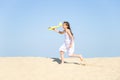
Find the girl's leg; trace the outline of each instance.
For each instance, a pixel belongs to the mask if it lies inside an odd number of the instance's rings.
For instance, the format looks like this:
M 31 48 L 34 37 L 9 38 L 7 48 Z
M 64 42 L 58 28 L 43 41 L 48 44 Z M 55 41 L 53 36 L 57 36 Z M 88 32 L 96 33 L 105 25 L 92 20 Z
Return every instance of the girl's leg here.
M 78 54 L 74 54 L 74 43 L 72 47 L 73 48 L 68 48 L 68 52 L 70 57 L 75 57 L 80 58 L 81 61 L 83 61 L 83 57 L 82 56 Z
M 71 54 L 68 56 L 73 57 L 81 58 L 79 59 L 82 61 L 83 61 L 83 57 L 81 55 L 75 54 Z
M 64 62 L 64 52 L 62 51 L 60 51 L 61 63 L 62 65 Z

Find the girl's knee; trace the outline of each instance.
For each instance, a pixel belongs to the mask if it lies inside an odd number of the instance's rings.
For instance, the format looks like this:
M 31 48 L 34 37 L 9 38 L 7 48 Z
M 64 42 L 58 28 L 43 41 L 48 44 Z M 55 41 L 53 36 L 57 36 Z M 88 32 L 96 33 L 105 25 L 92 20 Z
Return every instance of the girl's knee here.
M 74 55 L 72 54 L 68 54 L 69 57 L 72 57 Z

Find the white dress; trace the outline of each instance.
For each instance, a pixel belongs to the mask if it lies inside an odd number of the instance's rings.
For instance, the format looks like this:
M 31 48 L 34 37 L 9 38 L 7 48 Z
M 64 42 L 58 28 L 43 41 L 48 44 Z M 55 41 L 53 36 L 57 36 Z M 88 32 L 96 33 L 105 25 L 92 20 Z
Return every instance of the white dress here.
M 61 47 L 60 46 L 59 51 L 67 52 L 69 56 L 73 54 L 74 52 L 74 40 L 72 46 L 70 49 L 70 45 L 71 41 L 72 41 L 67 33 L 65 33 L 65 40 Z

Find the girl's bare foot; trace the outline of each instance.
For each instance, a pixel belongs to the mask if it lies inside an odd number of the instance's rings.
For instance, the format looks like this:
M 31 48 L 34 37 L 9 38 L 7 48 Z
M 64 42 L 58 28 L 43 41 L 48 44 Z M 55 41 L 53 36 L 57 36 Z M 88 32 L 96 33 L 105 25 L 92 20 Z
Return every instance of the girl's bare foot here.
M 59 64 L 64 64 L 64 61 L 63 61 Z
M 81 61 L 83 61 L 83 58 L 80 54 L 79 56 Z

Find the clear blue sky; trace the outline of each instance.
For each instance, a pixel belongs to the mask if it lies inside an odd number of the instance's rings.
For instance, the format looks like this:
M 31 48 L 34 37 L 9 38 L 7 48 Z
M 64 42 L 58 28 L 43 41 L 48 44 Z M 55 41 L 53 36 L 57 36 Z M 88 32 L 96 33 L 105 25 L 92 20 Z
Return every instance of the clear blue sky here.
M 75 53 L 80 53 L 85 57 L 109 57 L 120 56 L 120 0 L 0 0 L 0 56 L 32 56 L 53 57 L 59 57 L 59 53 L 58 50 L 64 40 L 64 35 L 60 35 L 47 29 L 49 26 L 58 24 L 60 22 L 65 21 L 69 21 L 71 25 L 73 33 L 74 33 L 76 46 L 75 47 Z M 67 54 L 64 55 L 67 57 Z

